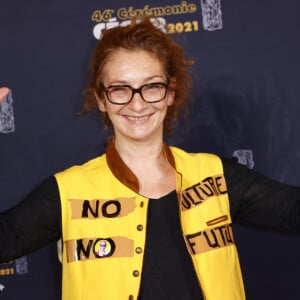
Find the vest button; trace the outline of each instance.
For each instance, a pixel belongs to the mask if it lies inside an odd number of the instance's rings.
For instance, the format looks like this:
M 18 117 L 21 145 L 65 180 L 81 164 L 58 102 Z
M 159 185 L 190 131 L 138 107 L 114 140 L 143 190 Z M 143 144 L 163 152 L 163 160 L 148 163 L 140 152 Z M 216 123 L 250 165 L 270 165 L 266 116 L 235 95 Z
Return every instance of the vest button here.
M 132 295 L 130 295 L 129 298 L 129 300 L 134 300 L 134 296 Z
M 136 251 L 137 254 L 141 254 L 143 251 L 141 247 L 136 247 L 135 251 Z
M 142 231 L 143 230 L 143 226 L 144 225 L 141 224 L 137 225 L 137 229 L 138 231 Z
M 136 277 L 138 277 L 140 273 L 139 272 L 138 270 L 134 270 L 133 272 L 133 276 Z
M 140 204 L 141 209 L 143 206 L 144 208 L 144 204 L 143 200 Z

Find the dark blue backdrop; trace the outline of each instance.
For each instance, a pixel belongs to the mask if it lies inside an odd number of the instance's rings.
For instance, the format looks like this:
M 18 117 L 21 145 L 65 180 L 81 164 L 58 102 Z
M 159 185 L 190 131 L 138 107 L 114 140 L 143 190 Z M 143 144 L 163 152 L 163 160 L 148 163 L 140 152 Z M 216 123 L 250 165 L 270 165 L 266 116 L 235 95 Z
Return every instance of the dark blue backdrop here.
M 29 1 L 3 0 L 0 4 L 0 86 L 8 86 L 12 91 L 15 131 L 8 133 L 0 132 L 0 209 L 4 210 L 20 201 L 46 177 L 73 164 L 81 163 L 101 153 L 104 134 L 96 113 L 89 116 L 80 116 L 81 93 L 86 81 L 89 55 L 97 41 L 93 32 L 99 33 L 99 28 L 105 28 L 115 22 L 124 22 L 128 14 L 137 9 L 163 7 L 161 16 L 168 24 L 169 30 L 175 29 L 174 38 L 182 44 L 188 55 L 197 59 L 192 71 L 194 82 L 193 100 L 188 125 L 180 124 L 171 143 L 192 151 L 206 151 L 228 156 L 239 150 L 248 150 L 253 157 L 254 169 L 283 182 L 300 185 L 300 143 L 298 137 L 300 122 L 298 115 L 300 90 L 299 74 L 300 64 L 299 19 L 300 3 L 296 0 L 266 0 L 242 1 L 235 0 L 159 1 L 49 1 Z M 300 238 L 264 232 L 235 226 L 235 235 L 239 250 L 248 299 L 300 299 L 298 284 L 300 275 L 299 267 Z M 60 266 L 56 258 L 56 251 L 54 243 L 24 258 L 22 268 L 15 262 L 0 266 L 0 296 L 4 299 L 60 299 Z M 215 12 L 215 22 L 204 26 L 203 21 L 212 16 L 209 12 Z M 205 11 L 205 4 L 215 6 L 216 10 Z M 180 7 L 182 13 L 176 14 L 175 5 Z

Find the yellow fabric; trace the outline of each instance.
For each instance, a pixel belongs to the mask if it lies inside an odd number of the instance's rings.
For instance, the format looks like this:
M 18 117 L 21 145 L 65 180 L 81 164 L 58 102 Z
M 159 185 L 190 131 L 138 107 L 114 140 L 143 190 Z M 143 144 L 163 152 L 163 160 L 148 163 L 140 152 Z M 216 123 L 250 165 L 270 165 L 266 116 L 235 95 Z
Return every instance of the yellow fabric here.
M 131 190 L 118 180 L 109 169 L 105 154 L 80 166 L 75 166 L 56 175 L 60 193 L 62 210 L 63 250 L 63 277 L 62 300 L 123 299 L 137 299 L 140 285 L 144 250 L 145 246 L 148 199 Z M 201 285 L 205 299 L 212 300 L 240 300 L 245 299 L 238 257 L 235 245 L 230 243 L 231 237 L 227 224 L 231 224 L 227 192 L 221 195 L 210 197 L 205 201 L 188 209 L 181 209 L 181 223 L 187 246 L 192 256 L 193 263 Z M 185 190 L 210 176 L 223 174 L 221 160 L 216 156 L 205 154 L 189 154 L 177 148 L 171 147 L 176 166 L 177 186 L 179 203 Z M 193 254 L 194 245 L 204 237 L 209 237 L 211 228 L 215 228 L 215 234 L 227 239 L 230 244 L 211 249 L 206 247 L 204 252 L 200 249 L 201 254 Z M 109 255 L 105 257 L 98 256 L 99 242 L 104 240 L 108 243 Z M 81 245 L 80 251 L 76 250 L 76 246 Z M 208 227 L 207 223 L 212 221 L 213 225 Z M 190 236 L 200 232 L 195 238 Z M 83 210 L 84 203 L 89 207 Z
M 204 252 L 201 254 L 192 255 L 194 266 L 200 282 L 204 297 L 208 300 L 241 300 L 245 299 L 244 288 L 236 246 L 233 244 L 226 247 L 217 247 L 213 250 Z M 191 209 L 187 210 L 181 210 L 181 223 L 184 234 L 186 235 L 208 230 L 217 226 L 221 227 L 231 223 L 228 193 L 225 193 L 216 197 L 212 197 Z M 201 153 L 195 154 L 189 154 L 177 148 L 171 148 L 174 157 L 177 171 L 181 173 L 180 183 L 177 184 L 181 191 L 192 186 L 206 178 L 216 175 L 223 175 L 223 168 L 220 158 L 214 155 Z M 210 220 L 214 220 L 226 215 L 229 219 L 212 226 L 206 225 Z

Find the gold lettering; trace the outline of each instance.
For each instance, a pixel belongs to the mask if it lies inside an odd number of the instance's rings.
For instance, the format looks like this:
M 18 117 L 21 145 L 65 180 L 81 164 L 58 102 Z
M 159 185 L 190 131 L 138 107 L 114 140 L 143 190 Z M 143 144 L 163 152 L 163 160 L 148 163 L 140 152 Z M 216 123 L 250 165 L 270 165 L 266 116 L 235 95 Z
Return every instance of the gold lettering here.
M 132 19 L 134 17 L 138 15 L 151 15 L 155 17 L 164 16 L 176 15 L 183 14 L 188 14 L 195 13 L 197 10 L 197 5 L 193 3 L 187 3 L 187 1 L 181 1 L 181 4 L 163 6 L 153 7 L 149 7 L 149 5 L 145 5 L 143 8 L 125 7 L 120 8 L 117 12 L 117 16 L 122 20 Z

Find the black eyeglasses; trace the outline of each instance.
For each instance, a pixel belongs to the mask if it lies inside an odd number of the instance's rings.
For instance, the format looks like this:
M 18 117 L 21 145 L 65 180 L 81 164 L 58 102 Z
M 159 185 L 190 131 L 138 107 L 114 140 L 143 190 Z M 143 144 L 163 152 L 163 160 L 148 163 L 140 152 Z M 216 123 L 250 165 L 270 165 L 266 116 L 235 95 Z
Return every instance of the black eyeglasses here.
M 146 84 L 145 84 L 136 89 L 128 85 L 112 85 L 105 87 L 101 82 L 101 87 L 103 88 L 108 101 L 114 104 L 121 105 L 129 103 L 132 99 L 135 93 L 138 93 L 145 102 L 150 103 L 154 103 L 159 102 L 165 99 L 169 87 L 168 83 L 155 82 Z

